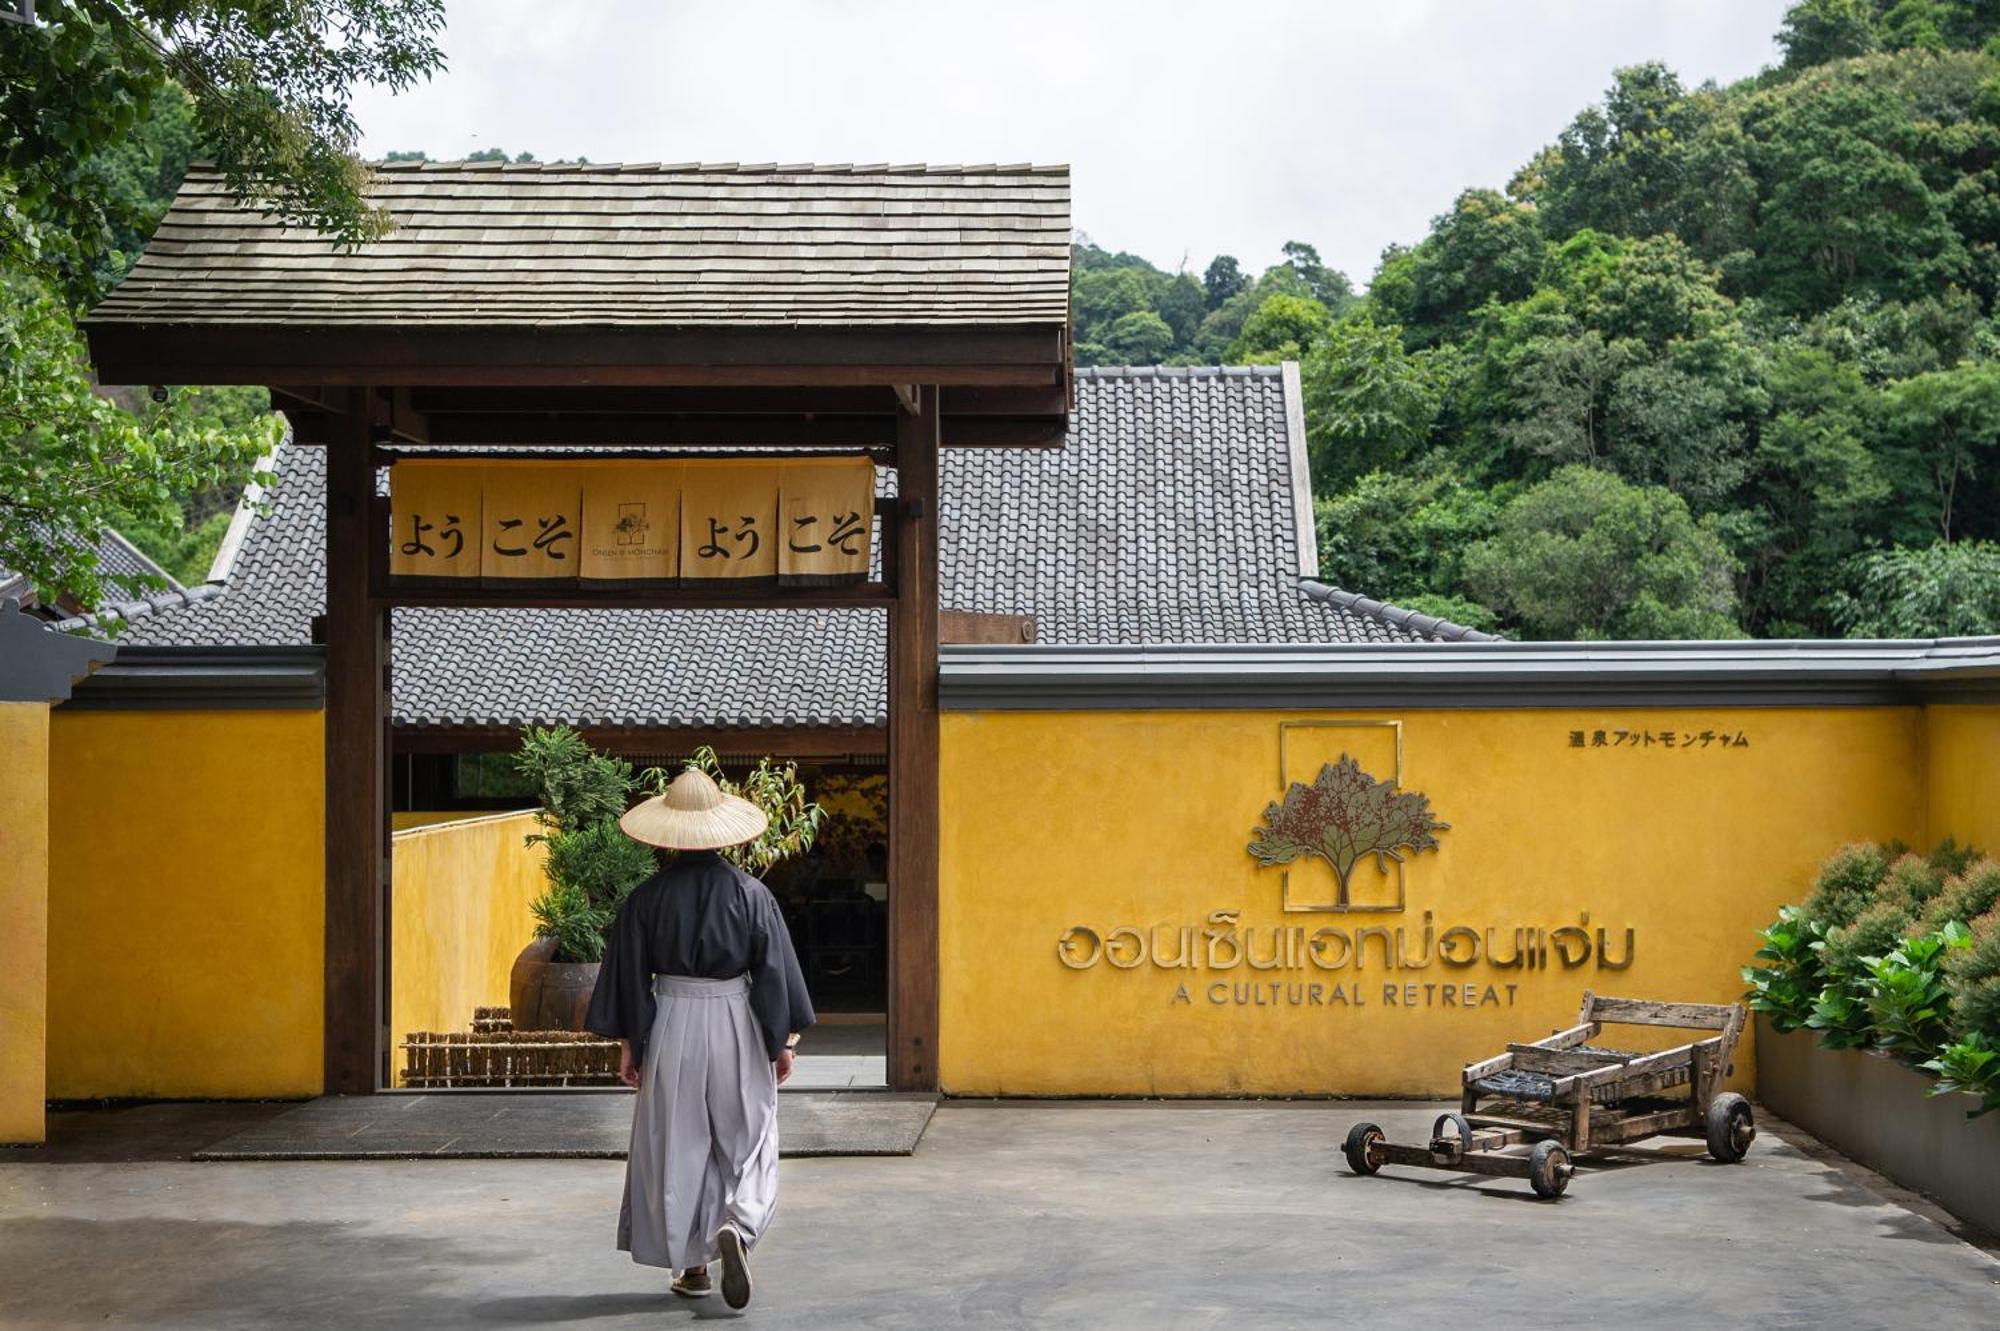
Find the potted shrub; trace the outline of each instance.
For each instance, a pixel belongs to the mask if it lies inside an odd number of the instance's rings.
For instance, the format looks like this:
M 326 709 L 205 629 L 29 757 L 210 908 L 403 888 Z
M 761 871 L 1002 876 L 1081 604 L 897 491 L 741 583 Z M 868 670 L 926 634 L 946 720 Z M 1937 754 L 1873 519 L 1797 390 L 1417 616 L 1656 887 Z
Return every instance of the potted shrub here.
M 580 1030 L 597 980 L 608 930 L 626 896 L 658 867 L 654 850 L 624 836 L 617 823 L 637 785 L 659 794 L 677 772 L 653 767 L 636 783 L 629 763 L 595 752 L 574 729 L 559 726 L 527 730 L 515 758 L 516 769 L 535 782 L 540 798 L 540 830 L 529 838 L 546 846 L 547 889 L 530 905 L 536 919 L 536 937 L 516 960 L 510 978 L 510 1011 L 516 1030 L 553 1029 Z M 823 811 L 807 799 L 794 764 L 762 758 L 740 783 L 726 777 L 714 749 L 702 747 L 690 759 L 726 792 L 748 799 L 766 813 L 770 825 L 756 841 L 722 850 L 721 855 L 753 875 L 811 847 Z
M 624 836 L 617 824 L 634 786 L 630 763 L 594 752 L 577 731 L 559 726 L 526 730 L 514 759 L 516 768 L 535 783 L 540 800 L 539 829 L 528 841 L 544 845 L 547 887 L 532 904 L 537 935 L 516 959 L 510 977 L 510 1009 L 516 1030 L 581 1029 L 603 954 L 606 932 L 625 896 L 655 870 L 652 851 Z
M 1750 1005 L 1758 1012 L 1757 1057 L 1759 1095 L 1773 1110 L 1870 1168 L 1935 1198 L 1954 1213 L 1991 1229 L 2000 1219 L 2000 1129 L 1985 1115 L 2000 1106 L 2000 864 L 1948 840 L 1926 856 L 1912 855 L 1900 844 L 1847 846 L 1826 862 L 1811 893 L 1763 931 L 1753 964 L 1744 968 Z

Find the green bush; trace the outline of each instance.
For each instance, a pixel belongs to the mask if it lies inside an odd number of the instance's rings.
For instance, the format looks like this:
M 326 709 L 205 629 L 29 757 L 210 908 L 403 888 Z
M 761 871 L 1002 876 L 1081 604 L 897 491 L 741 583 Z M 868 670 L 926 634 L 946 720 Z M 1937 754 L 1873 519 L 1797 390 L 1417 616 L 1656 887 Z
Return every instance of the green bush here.
M 569 885 L 581 890 L 591 902 L 614 912 L 634 888 L 658 868 L 652 849 L 626 836 L 615 820 L 607 819 L 577 830 L 551 833 L 546 837 L 547 857 L 544 870 L 551 882 Z
M 615 910 L 594 904 L 585 890 L 571 884 L 552 881 L 548 888 L 532 902 L 530 908 L 537 922 L 536 936 L 555 939 L 554 960 L 565 962 L 595 962 L 601 960 L 605 949 L 605 934 L 615 915 Z
M 1950 857 L 1941 846 L 1931 857 L 1922 857 L 1907 853 L 1892 864 L 1876 895 L 1877 902 L 1894 902 L 1912 919 L 1918 916 L 1941 891 L 1949 875 L 1939 867 L 1938 859 L 1949 862 Z
M 1946 883 L 1943 889 L 1930 903 L 1922 920 L 1926 927 L 1935 929 L 1950 921 L 1970 924 L 2000 905 L 2000 862 L 1982 859 L 1971 865 Z
M 513 759 L 517 772 L 533 781 L 538 792 L 544 828 L 549 831 L 574 830 L 623 815 L 635 781 L 630 763 L 595 752 L 577 731 L 562 725 L 548 728 L 528 728 Z
M 1932 1096 L 1960 1093 L 1976 1096 L 1981 1102 L 1978 1108 L 1967 1111 L 1967 1118 L 1975 1118 L 2000 1106 L 2000 1052 L 1982 1035 L 1976 1032 L 1965 1036 L 1940 1050 L 1937 1056 L 1920 1066 L 1938 1076 L 1938 1081 L 1927 1093 Z
M 1903 900 L 1886 895 L 1870 905 L 1850 924 L 1828 930 L 1821 956 L 1829 982 L 1857 979 L 1865 972 L 1865 958 L 1883 956 L 1899 945 L 1915 915 Z
M 556 940 L 554 960 L 561 962 L 601 961 L 605 947 L 605 935 L 626 895 L 657 867 L 651 849 L 625 838 L 616 821 L 624 812 L 634 783 L 630 763 L 595 752 L 579 733 L 565 726 L 526 729 L 514 758 L 515 769 L 534 782 L 540 798 L 539 831 L 528 838 L 529 844 L 543 843 L 548 851 L 543 869 L 549 885 L 530 907 L 537 921 L 536 935 Z
M 1948 1040 L 1951 1009 L 1944 970 L 1950 956 L 1969 947 L 1970 936 L 1966 926 L 1954 920 L 1939 931 L 1908 939 L 1884 956 L 1865 960 L 1864 999 L 1875 1046 L 1913 1061 L 1935 1055 Z
M 1803 904 L 1804 916 L 1826 930 L 1850 924 L 1871 904 L 1877 889 L 1886 878 L 1893 856 L 1890 850 L 1873 843 L 1857 843 L 1840 848 L 1823 866 L 1813 889 Z
M 1799 907 L 1787 906 L 1781 908 L 1777 920 L 1760 933 L 1761 945 L 1753 957 L 1759 963 L 1742 967 L 1742 977 L 1752 986 L 1745 996 L 1752 1009 L 1767 1015 L 1779 1031 L 1789 1031 L 1806 1025 L 1825 979 L 1819 951 L 1825 935 L 1817 923 L 1807 918 Z
M 1992 911 L 1971 922 L 1969 946 L 1954 953 L 1947 964 L 1946 981 L 1953 1007 L 1953 1031 L 1961 1040 L 1977 1034 L 1991 1047 L 2000 1049 L 2000 910 Z
M 1946 836 L 1926 857 L 1927 862 L 1946 879 L 1962 876 L 1973 866 L 1982 861 L 1982 852 L 1970 844 L 1960 845 L 1953 836 Z
M 1980 858 L 1977 851 L 1948 837 L 1924 857 L 1911 854 L 1901 843 L 1859 843 L 1843 847 L 1824 864 L 1804 905 L 1782 907 L 1777 920 L 1763 930 L 1752 964 L 1743 968 L 1747 1002 L 1780 1029 L 1814 1028 L 1827 1048 L 1873 1047 L 1938 1074 L 1937 1094 L 1962 1091 L 1982 1098 L 1975 1115 L 2000 1105 L 2000 864 Z

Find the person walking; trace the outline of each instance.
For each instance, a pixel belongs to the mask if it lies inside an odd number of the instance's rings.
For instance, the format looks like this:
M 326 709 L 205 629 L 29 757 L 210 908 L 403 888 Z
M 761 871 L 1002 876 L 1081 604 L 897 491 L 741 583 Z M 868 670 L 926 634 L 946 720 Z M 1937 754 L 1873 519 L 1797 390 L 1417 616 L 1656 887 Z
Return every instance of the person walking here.
M 660 795 L 632 807 L 620 821 L 625 834 L 644 844 L 677 852 L 661 871 L 634 889 L 615 917 L 585 1022 L 589 1030 L 621 1041 L 621 1080 L 638 1090 L 616 1245 L 636 1262 L 673 1270 L 672 1292 L 692 1299 L 712 1292 L 709 1264 L 720 1261 L 723 1301 L 740 1310 L 752 1297 L 749 1255 L 768 1230 L 777 1198 L 780 1165 L 775 1089 L 791 1075 L 797 1037 L 816 1020 L 789 933 L 770 889 L 716 852 L 756 839 L 769 824 L 766 815 L 749 801 L 722 792 L 704 772 L 689 768 Z

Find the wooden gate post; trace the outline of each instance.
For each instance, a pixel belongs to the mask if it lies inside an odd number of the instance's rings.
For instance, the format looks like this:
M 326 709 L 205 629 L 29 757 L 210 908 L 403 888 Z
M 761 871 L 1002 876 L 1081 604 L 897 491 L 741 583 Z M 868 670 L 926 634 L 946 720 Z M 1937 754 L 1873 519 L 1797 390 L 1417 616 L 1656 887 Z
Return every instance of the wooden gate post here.
M 382 931 L 387 853 L 387 717 L 388 661 L 386 612 L 370 593 L 371 542 L 384 538 L 373 524 L 372 389 L 347 389 L 344 418 L 326 448 L 325 942 L 324 971 L 324 1091 L 330 1094 L 362 1094 L 377 1091 L 382 1077 Z
M 895 558 L 896 597 L 890 616 L 889 685 L 889 975 L 887 1046 L 889 1084 L 898 1091 L 936 1090 L 939 974 L 938 941 L 939 720 L 938 707 L 938 484 L 940 420 L 938 389 L 927 385 L 917 390 L 916 409 L 898 415 L 896 453 L 897 486 Z

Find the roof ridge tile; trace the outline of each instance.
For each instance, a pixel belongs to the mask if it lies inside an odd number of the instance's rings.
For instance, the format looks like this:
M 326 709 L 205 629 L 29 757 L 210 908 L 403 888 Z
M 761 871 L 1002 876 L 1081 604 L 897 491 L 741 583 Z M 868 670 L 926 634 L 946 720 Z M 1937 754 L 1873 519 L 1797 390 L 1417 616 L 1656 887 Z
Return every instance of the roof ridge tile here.
M 1498 642 L 1506 639 L 1440 617 L 1432 616 L 1348 591 L 1314 579 L 1299 579 L 1299 589 L 1308 598 L 1326 603 L 1400 627 L 1446 641 Z

